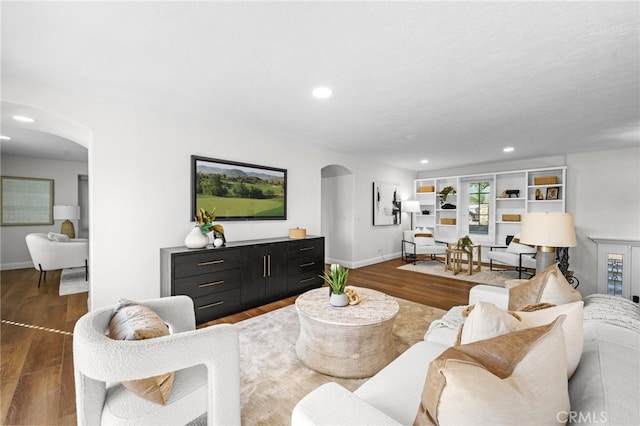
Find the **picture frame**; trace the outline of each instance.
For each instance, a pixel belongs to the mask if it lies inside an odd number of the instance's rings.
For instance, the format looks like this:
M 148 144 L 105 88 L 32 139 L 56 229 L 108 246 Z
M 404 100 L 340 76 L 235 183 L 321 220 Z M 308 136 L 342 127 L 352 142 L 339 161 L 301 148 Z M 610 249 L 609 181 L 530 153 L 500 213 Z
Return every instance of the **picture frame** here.
M 270 220 L 287 220 L 287 170 L 273 167 L 191 155 L 191 221 L 201 208 L 216 215 L 215 221 Z
M 0 226 L 53 225 L 54 179 L 2 176 L 0 176 Z
M 401 204 L 398 185 L 389 184 L 378 182 L 373 182 L 373 200 L 373 225 L 376 226 L 397 225 L 401 224 Z
M 547 189 L 546 196 L 546 200 L 558 200 L 559 191 L 559 187 L 550 187 L 548 188 Z

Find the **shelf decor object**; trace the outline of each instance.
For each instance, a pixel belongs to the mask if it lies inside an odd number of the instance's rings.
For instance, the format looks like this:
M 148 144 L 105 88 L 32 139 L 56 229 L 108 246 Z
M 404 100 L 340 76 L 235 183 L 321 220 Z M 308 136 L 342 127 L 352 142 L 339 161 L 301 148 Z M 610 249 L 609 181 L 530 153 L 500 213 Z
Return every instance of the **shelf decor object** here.
M 534 184 L 537 185 L 553 185 L 558 183 L 558 180 L 557 176 L 537 176 L 539 177 L 534 177 Z
M 502 220 L 506 222 L 511 221 L 515 222 L 519 222 L 521 219 L 521 218 L 520 214 L 502 214 Z
M 57 205 L 53 207 L 54 215 L 54 220 L 63 220 L 60 233 L 64 234 L 68 236 L 72 239 L 76 237 L 75 230 L 74 226 L 71 220 L 76 220 L 80 218 L 80 211 L 79 206 L 63 205 Z
M 541 272 L 555 262 L 556 256 L 556 248 L 561 247 L 574 247 L 577 245 L 573 215 L 569 213 L 553 213 L 546 212 L 542 213 L 528 213 L 524 215 L 522 225 L 520 240 L 521 244 L 533 245 L 537 246 L 536 261 L 536 273 Z

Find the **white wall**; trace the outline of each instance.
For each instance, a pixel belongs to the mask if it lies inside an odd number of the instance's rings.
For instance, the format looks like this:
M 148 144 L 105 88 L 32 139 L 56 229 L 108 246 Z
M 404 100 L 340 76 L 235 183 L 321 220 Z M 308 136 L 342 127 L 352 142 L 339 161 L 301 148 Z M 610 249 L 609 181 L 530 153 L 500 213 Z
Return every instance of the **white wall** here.
M 54 204 L 78 205 L 78 175 L 86 175 L 88 171 L 88 163 L 80 162 L 60 161 L 27 157 L 6 155 L 2 154 L 1 159 L 1 171 L 3 176 L 39 178 L 54 179 Z M 30 233 L 37 232 L 60 232 L 61 221 L 54 221 L 54 225 L 18 226 L 4 226 L 0 227 L 1 241 L 0 266 L 1 270 L 33 267 L 30 258 L 25 241 L 25 236 Z M 78 236 L 78 220 L 72 220 Z
M 570 268 L 580 280 L 579 289 L 584 296 L 596 292 L 596 244 L 588 237 L 616 237 L 632 239 L 640 239 L 640 147 L 624 149 L 610 150 L 513 162 L 506 162 L 419 173 L 420 178 L 482 173 L 559 166 L 567 166 L 566 211 L 574 214 L 578 246 L 570 249 Z
M 322 234 L 325 238 L 325 258 L 328 263 L 338 263 L 350 268 L 354 266 L 354 195 L 354 177 L 350 173 L 337 176 L 322 177 L 322 189 L 321 222 Z
M 30 82 L 7 80 L 3 82 L 3 100 L 36 107 L 46 111 L 54 111 L 90 129 L 89 157 L 91 233 L 90 246 L 91 282 L 90 309 L 111 304 L 123 297 L 140 300 L 160 296 L 159 251 L 161 247 L 182 246 L 186 235 L 194 225 L 190 217 L 190 156 L 194 154 L 288 169 L 288 221 L 224 222 L 226 237 L 231 241 L 288 235 L 289 228 L 304 227 L 309 234 L 319 234 L 321 230 L 321 170 L 325 165 L 338 164 L 350 169 L 354 176 L 354 214 L 355 220 L 354 263 L 361 264 L 378 260 L 375 247 L 379 247 L 386 253 L 400 252 L 401 227 L 372 227 L 371 186 L 372 180 L 400 184 L 407 197 L 416 175 L 412 172 L 309 146 L 251 129 L 251 123 L 231 124 L 221 117 L 199 120 L 112 102 Z

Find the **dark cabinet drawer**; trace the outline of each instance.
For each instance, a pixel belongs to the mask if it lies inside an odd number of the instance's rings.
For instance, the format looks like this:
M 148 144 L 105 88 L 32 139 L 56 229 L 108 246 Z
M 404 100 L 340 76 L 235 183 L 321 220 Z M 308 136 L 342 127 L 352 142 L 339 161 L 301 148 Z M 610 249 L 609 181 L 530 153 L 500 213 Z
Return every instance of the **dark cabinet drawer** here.
M 300 274 L 288 277 L 288 292 L 298 292 L 313 288 L 322 287 L 324 280 L 316 274 Z
M 324 239 L 320 238 L 315 238 L 289 242 L 288 256 L 290 260 L 293 259 L 297 259 L 305 257 L 317 257 L 324 254 Z
M 230 270 L 201 275 L 197 275 L 181 278 L 175 280 L 175 294 L 183 294 L 194 298 L 202 296 L 207 294 L 220 292 L 230 290 L 236 288 L 240 288 L 241 281 L 240 274 L 240 269 L 232 269 Z
M 180 278 L 188 276 L 204 274 L 232 269 L 240 267 L 240 256 L 236 255 L 236 250 L 211 250 L 197 254 L 180 256 L 176 256 L 174 262 L 174 278 Z
M 323 259 L 316 257 L 304 257 L 306 258 L 295 259 L 291 259 L 288 263 L 288 275 L 294 275 L 304 273 L 311 273 L 322 274 L 324 267 Z
M 195 312 L 196 316 L 196 322 L 200 323 L 212 320 L 236 312 L 240 306 L 240 295 L 241 293 L 240 288 L 199 297 L 194 299 Z

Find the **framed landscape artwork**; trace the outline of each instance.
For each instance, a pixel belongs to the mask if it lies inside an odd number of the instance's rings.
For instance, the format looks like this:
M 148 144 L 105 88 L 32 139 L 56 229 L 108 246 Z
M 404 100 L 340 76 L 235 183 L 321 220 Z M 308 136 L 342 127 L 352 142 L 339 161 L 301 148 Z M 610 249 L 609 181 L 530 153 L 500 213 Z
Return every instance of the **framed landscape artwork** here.
M 390 225 L 397 225 L 401 223 L 401 205 L 398 185 L 389 184 L 377 182 L 373 182 L 373 226 Z
M 215 211 L 216 220 L 286 220 L 287 214 L 287 170 L 277 168 L 196 156 L 191 156 L 191 220 L 202 207 L 208 212 Z
M 546 198 L 548 200 L 556 200 L 558 199 L 558 195 L 559 189 L 558 187 L 551 187 L 547 189 Z
M 13 225 L 17 226 L 24 225 L 53 225 L 53 209 L 54 183 L 53 179 L 14 177 L 2 176 L 0 184 L 0 224 L 4 226 Z

